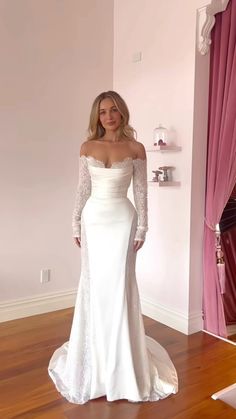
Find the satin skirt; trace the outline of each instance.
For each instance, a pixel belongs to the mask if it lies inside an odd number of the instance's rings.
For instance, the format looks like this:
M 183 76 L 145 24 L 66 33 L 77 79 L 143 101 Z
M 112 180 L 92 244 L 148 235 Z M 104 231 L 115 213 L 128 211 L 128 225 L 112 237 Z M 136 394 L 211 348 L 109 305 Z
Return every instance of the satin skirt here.
M 156 401 L 177 392 L 178 382 L 176 370 L 166 350 L 154 340 L 145 334 L 141 312 L 139 296 L 135 273 L 135 264 L 136 254 L 133 249 L 133 245 L 137 222 L 137 214 L 133 205 L 127 197 L 99 198 L 91 196 L 84 207 L 82 215 L 81 254 L 82 263 L 80 279 L 72 326 L 69 341 L 55 351 L 50 361 L 48 371 L 59 392 L 70 402 L 82 404 L 89 400 L 104 396 L 110 401 L 121 399 L 126 399 L 133 402 L 144 401 Z

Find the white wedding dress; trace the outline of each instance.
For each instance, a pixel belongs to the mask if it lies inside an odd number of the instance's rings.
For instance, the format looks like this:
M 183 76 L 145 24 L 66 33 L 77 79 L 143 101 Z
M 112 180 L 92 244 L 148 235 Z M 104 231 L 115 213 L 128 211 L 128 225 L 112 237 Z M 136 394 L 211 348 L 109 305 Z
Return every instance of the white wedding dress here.
M 82 266 L 77 298 L 71 332 L 69 341 L 54 352 L 49 364 L 49 373 L 59 392 L 70 402 L 82 404 L 92 399 L 104 396 L 110 401 L 125 399 L 133 402 L 144 401 L 156 401 L 178 391 L 178 381 L 175 368 L 165 349 L 154 340 L 145 335 L 135 274 L 135 260 L 136 254 L 133 249 L 134 238 L 144 240 L 147 227 L 147 193 L 146 160 L 127 158 L 121 162 L 114 163 L 110 168 L 106 168 L 103 163 L 91 157 L 81 156 L 80 162 L 79 182 L 73 216 L 73 237 L 81 237 Z M 127 191 L 133 176 L 135 208 L 127 196 Z

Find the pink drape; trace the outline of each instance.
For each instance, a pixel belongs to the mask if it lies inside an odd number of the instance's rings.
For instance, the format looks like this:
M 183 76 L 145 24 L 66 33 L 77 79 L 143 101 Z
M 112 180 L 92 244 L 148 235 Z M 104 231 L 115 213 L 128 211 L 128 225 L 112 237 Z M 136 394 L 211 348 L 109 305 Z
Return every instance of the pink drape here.
M 225 12 L 216 15 L 216 22 L 212 34 L 210 77 L 209 118 L 208 150 L 207 163 L 206 198 L 205 223 L 204 248 L 204 326 L 206 330 L 221 336 L 226 336 L 226 329 L 222 298 L 220 291 L 220 286 L 216 263 L 215 246 L 215 227 L 219 222 L 224 208 L 231 194 L 231 192 L 236 182 L 236 45 L 236 0 L 230 2 Z

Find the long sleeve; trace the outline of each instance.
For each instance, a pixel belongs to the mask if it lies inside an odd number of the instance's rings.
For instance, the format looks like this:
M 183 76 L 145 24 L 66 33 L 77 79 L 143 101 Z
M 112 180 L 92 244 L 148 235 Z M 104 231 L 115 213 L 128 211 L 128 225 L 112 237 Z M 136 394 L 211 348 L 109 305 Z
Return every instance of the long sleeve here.
M 148 225 L 147 202 L 147 162 L 145 158 L 145 160 L 137 159 L 133 161 L 134 166 L 133 179 L 133 191 L 135 206 L 137 211 L 138 217 L 138 224 L 135 236 L 135 240 L 140 240 L 145 241 L 146 232 L 148 229 Z
M 72 225 L 73 237 L 81 237 L 81 217 L 82 211 L 91 193 L 91 182 L 90 173 L 89 173 L 87 160 L 85 156 L 81 156 L 79 160 L 79 179 L 77 188 L 74 208 L 72 218 Z

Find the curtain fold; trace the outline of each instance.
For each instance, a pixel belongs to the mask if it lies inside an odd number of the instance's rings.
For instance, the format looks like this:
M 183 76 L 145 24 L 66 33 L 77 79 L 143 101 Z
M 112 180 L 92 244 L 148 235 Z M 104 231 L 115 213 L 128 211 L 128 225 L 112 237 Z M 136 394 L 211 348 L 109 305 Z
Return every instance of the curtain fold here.
M 236 182 L 236 1 L 231 0 L 225 12 L 216 15 L 216 22 L 212 32 L 212 43 L 211 48 L 210 71 L 209 112 L 208 137 L 207 166 L 206 191 L 205 224 L 204 239 L 204 300 L 203 304 L 204 316 L 204 326 L 206 330 L 221 336 L 227 337 L 223 304 L 216 262 L 215 235 L 215 230 L 216 226 L 220 221 L 222 213 Z

